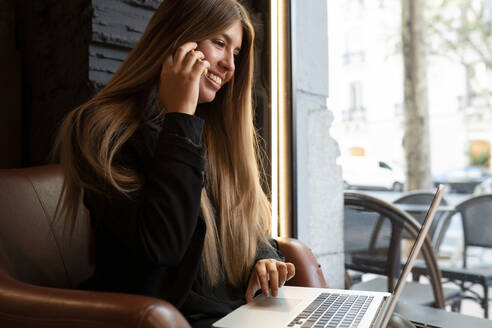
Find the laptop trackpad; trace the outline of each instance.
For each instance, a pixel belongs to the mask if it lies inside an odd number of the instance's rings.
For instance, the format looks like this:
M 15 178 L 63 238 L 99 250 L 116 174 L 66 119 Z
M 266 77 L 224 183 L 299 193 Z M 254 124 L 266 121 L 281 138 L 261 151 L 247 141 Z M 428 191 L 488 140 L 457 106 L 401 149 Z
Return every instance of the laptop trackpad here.
M 249 310 L 261 310 L 281 312 L 290 312 L 296 305 L 302 301 L 301 299 L 272 297 L 265 297 L 260 300 L 253 302 L 248 303 L 245 307 Z

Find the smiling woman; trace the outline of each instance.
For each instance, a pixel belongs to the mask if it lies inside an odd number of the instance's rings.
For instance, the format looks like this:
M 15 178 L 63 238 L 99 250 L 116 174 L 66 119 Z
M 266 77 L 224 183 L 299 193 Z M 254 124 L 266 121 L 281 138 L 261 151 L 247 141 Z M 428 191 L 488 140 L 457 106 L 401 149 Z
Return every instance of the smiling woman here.
M 198 42 L 197 49 L 203 53 L 205 58 L 211 65 L 205 77 L 200 83 L 200 93 L 199 102 L 209 102 L 213 100 L 216 93 L 222 85 L 228 82 L 233 76 L 235 68 L 235 59 L 240 53 L 242 41 L 242 30 L 240 22 L 236 21 L 223 33 L 216 38 L 205 40 Z
M 240 21 L 236 21 L 222 33 L 210 39 L 187 43 L 180 48 L 176 55 L 168 57 L 163 66 L 161 74 L 161 82 L 158 94 L 159 99 L 164 106 L 170 111 L 180 111 L 184 113 L 193 114 L 196 109 L 196 103 L 187 109 L 180 108 L 176 106 L 167 107 L 168 101 L 178 98 L 176 92 L 180 91 L 180 86 L 172 84 L 175 75 L 180 74 L 179 65 L 193 65 L 193 67 L 202 72 L 199 82 L 198 97 L 197 103 L 208 103 L 213 101 L 220 88 L 231 80 L 234 74 L 235 68 L 235 59 L 239 54 L 241 48 L 243 31 Z
M 251 91 L 252 87 L 254 33 L 247 11 L 236 0 L 164 0 L 150 22 L 140 40 L 108 84 L 92 99 L 71 112 L 60 128 L 57 145 L 64 171 L 64 183 L 57 213 L 66 213 L 74 219 L 80 196 L 90 212 L 97 245 L 97 260 L 95 274 L 84 286 L 90 289 L 135 293 L 160 297 L 173 303 L 195 327 L 206 326 L 252 298 L 258 290 L 276 296 L 278 288 L 294 275 L 294 265 L 283 262 L 276 243 L 270 237 L 271 206 L 260 184 L 263 173 L 258 164 L 258 142 L 253 123 Z

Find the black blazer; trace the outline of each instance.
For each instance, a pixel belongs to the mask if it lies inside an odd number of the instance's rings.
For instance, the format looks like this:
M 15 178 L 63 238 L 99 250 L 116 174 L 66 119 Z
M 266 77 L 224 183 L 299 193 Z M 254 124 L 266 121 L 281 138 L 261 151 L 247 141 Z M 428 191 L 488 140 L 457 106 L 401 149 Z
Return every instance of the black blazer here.
M 144 121 L 136 133 L 124 146 L 117 156 L 117 162 L 134 170 L 142 176 L 144 183 L 143 189 L 130 200 L 108 186 L 104 195 L 88 189 L 84 191 L 84 201 L 90 213 L 96 241 L 96 266 L 94 276 L 85 284 L 85 288 L 109 291 L 135 293 L 163 298 L 169 301 L 179 308 L 183 302 L 197 274 L 203 247 L 203 242 L 206 228 L 200 211 L 200 200 L 204 177 L 205 151 L 201 143 L 203 120 L 190 115 L 175 113 L 168 113 L 161 126 L 150 120 Z
M 219 318 L 244 303 L 245 286 L 238 288 L 225 284 L 212 288 L 198 276 L 206 228 L 200 208 L 200 199 L 204 181 L 205 150 L 201 143 L 204 121 L 196 116 L 168 112 L 161 126 L 150 119 L 144 120 L 139 129 L 118 154 L 118 162 L 142 175 L 144 183 L 142 190 L 130 200 L 109 187 L 104 195 L 85 189 L 84 200 L 90 212 L 96 240 L 96 268 L 94 276 L 85 284 L 85 288 L 108 291 L 135 293 L 166 299 L 179 308 L 192 324 L 204 319 Z M 256 259 L 271 258 L 283 260 L 275 241 L 271 240 L 272 247 L 260 245 Z

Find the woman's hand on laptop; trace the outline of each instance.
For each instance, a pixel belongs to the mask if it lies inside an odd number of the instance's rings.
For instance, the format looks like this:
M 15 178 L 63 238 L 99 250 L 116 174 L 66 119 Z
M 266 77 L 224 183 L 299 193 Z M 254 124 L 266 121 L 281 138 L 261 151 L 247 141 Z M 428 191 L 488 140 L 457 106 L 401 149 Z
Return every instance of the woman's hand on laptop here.
M 261 289 L 264 295 L 269 296 L 269 289 L 271 289 L 271 293 L 274 298 L 278 295 L 278 289 L 284 285 L 286 281 L 292 278 L 295 274 L 295 266 L 291 263 L 286 263 L 272 259 L 264 259 L 257 261 L 251 273 L 247 289 L 245 295 L 245 299 L 247 303 L 251 301 L 258 290 Z

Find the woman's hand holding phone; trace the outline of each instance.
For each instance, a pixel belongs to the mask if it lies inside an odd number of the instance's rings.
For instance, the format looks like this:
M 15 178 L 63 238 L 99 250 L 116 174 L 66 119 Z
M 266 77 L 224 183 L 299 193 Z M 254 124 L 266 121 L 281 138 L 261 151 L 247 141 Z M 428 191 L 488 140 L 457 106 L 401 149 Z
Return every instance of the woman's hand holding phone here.
M 165 61 L 162 66 L 157 96 L 159 100 L 164 107 L 166 112 L 179 112 L 193 115 L 196 110 L 199 93 L 199 83 L 202 73 L 211 65 L 204 58 L 203 53 L 195 50 L 198 44 L 194 42 L 188 42 L 179 47 L 174 55 L 170 55 Z

